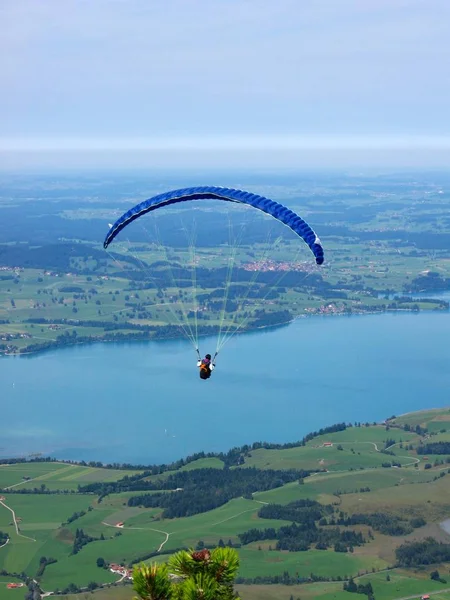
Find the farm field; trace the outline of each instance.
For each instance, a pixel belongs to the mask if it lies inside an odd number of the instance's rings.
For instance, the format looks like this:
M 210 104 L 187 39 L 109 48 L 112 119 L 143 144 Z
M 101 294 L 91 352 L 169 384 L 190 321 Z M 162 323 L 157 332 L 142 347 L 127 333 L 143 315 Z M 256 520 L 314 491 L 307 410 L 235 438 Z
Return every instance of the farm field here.
M 345 576 L 355 575 L 366 570 L 387 568 L 388 564 L 381 559 L 376 559 L 372 556 L 360 556 L 349 553 L 339 553 L 332 551 L 311 550 L 307 552 L 282 552 L 274 550 L 258 550 L 258 543 L 239 549 L 242 565 L 238 575 L 246 578 L 256 577 L 262 573 L 266 575 L 280 575 L 285 571 L 292 573 L 297 573 L 302 577 L 307 577 L 312 573 L 321 577 L 335 578 Z
M 100 468 L 53 462 L 30 462 L 25 464 L 21 463 L 0 465 L 0 488 L 28 489 L 39 488 L 44 485 L 46 489 L 53 491 L 60 490 L 77 490 L 79 485 L 86 485 L 91 482 L 100 481 L 116 481 L 122 477 L 135 475 L 139 471 L 131 471 Z
M 344 445 L 340 444 L 319 448 L 308 446 L 292 448 L 281 450 L 259 449 L 251 452 L 251 457 L 245 459 L 245 466 L 266 469 L 292 469 L 316 470 L 321 469 L 331 471 L 348 470 L 350 467 L 354 469 L 381 467 L 383 463 L 390 462 L 389 456 L 379 452 L 371 442 L 352 442 Z M 396 455 L 397 461 L 403 466 L 414 463 L 419 459 L 413 459 L 405 452 L 403 456 Z
M 443 430 L 450 431 L 450 410 L 447 408 L 439 408 L 437 409 L 425 410 L 398 416 L 389 421 L 393 424 L 401 427 L 407 424 L 413 429 L 418 426 L 425 428 L 430 432 L 437 433 Z

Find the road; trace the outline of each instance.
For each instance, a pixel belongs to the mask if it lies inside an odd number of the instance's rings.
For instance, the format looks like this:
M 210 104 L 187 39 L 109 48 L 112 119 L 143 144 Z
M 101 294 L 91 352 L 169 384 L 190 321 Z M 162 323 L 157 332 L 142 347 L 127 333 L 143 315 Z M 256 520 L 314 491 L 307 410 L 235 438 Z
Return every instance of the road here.
M 36 540 L 35 539 L 24 535 L 19 532 L 19 529 L 14 510 L 5 504 L 4 501 L 0 500 L 0 505 L 4 506 L 7 509 L 12 513 L 13 517 L 13 519 L 16 531 L 16 534 L 20 537 L 31 540 L 31 541 L 36 542 Z

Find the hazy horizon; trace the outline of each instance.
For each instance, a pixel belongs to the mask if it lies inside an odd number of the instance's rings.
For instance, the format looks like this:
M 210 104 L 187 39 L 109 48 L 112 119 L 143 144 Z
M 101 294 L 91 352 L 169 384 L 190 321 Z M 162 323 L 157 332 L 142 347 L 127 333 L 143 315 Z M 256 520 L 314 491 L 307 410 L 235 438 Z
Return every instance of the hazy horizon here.
M 176 0 L 163 4 L 136 0 L 56 1 L 14 0 L 1 4 L 0 62 L 3 93 L 0 97 L 0 168 L 125 168 L 274 167 L 445 167 L 450 165 L 449 78 L 445 76 L 450 53 L 450 3 L 446 0 L 320 0 L 238 1 Z

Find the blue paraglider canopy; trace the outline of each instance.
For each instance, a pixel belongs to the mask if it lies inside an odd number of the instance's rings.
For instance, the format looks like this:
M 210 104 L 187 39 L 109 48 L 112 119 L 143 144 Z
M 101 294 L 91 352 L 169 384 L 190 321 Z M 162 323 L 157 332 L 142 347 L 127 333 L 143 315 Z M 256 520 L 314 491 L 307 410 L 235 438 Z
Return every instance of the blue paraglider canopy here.
M 288 227 L 304 240 L 311 250 L 318 265 L 324 264 L 324 252 L 319 238 L 309 225 L 297 214 L 283 205 L 262 196 L 241 190 L 210 186 L 199 186 L 169 191 L 146 200 L 140 203 L 123 214 L 111 227 L 104 241 L 105 250 L 117 235 L 121 231 L 131 222 L 145 214 L 160 208 L 183 202 L 195 200 L 217 200 L 243 204 L 251 206 L 270 215 Z

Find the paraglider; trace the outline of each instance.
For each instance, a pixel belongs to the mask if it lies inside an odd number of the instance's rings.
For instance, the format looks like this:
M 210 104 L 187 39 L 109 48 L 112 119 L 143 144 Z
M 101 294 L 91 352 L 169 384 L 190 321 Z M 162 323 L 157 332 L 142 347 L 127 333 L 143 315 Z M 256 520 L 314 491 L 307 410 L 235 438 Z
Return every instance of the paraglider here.
M 215 367 L 215 365 L 212 358 L 211 359 L 211 354 L 206 354 L 204 359 L 200 359 L 200 354 L 197 362 L 197 366 L 199 369 L 199 374 L 201 379 L 205 380 L 210 378 L 211 374 Z
M 198 186 L 169 191 L 143 201 L 127 211 L 111 225 L 103 244 L 106 250 L 118 234 L 134 221 L 144 215 L 161 208 L 171 206 L 190 201 L 216 200 L 250 206 L 269 215 L 288 227 L 308 245 L 318 266 L 324 263 L 324 251 L 320 239 L 309 225 L 298 215 L 287 207 L 265 197 L 252 193 L 235 189 L 211 186 Z M 226 310 L 226 302 L 231 281 L 231 269 L 228 269 L 227 286 L 220 324 L 216 351 L 213 359 L 209 353 L 202 359 L 198 350 L 197 329 L 197 309 L 195 305 L 192 313 L 195 320 L 195 334 L 187 330 L 191 329 L 188 320 L 185 328 L 181 326 L 183 330 L 192 342 L 198 355 L 197 365 L 201 379 L 205 380 L 210 378 L 212 371 L 215 367 L 215 360 L 220 349 L 225 342 L 226 334 L 221 340 L 221 331 Z M 234 318 L 231 324 L 236 324 L 235 333 L 242 328 L 244 321 L 237 325 Z M 193 297 L 196 305 L 196 293 L 195 289 Z M 193 281 L 193 287 L 195 288 L 195 275 Z M 191 262 L 195 266 L 195 259 Z M 174 311 L 169 302 L 169 307 Z M 230 332 L 231 326 L 226 332 Z

